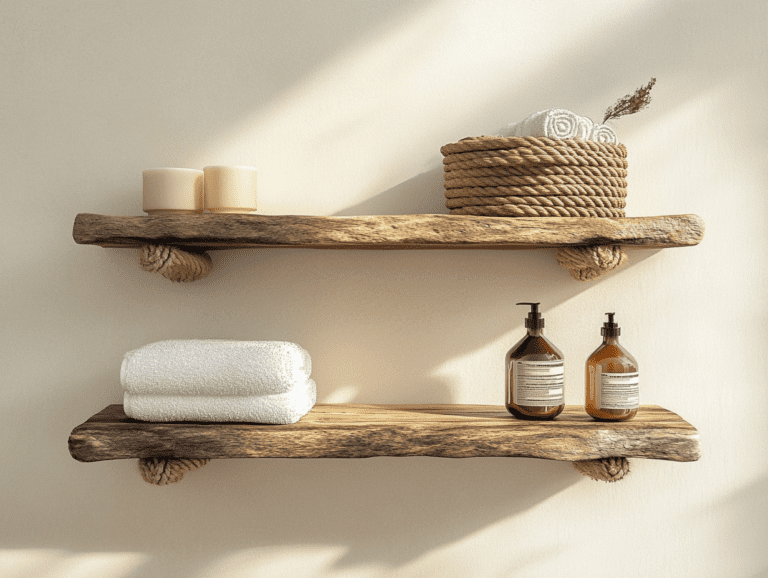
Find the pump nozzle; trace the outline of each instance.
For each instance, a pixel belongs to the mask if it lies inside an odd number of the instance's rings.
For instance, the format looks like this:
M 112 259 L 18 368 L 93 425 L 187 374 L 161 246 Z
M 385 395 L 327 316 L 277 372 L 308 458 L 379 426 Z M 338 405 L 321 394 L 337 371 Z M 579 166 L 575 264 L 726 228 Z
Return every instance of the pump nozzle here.
M 540 303 L 522 302 L 515 305 L 530 305 L 531 309 L 525 321 L 525 327 L 533 329 L 540 329 L 544 328 L 545 324 L 545 320 L 541 317 L 541 313 L 539 312 L 538 307 Z
M 601 335 L 608 337 L 617 337 L 621 334 L 621 330 L 617 323 L 614 322 L 614 318 L 615 312 L 606 313 L 608 316 L 608 321 L 604 323 L 601 329 Z

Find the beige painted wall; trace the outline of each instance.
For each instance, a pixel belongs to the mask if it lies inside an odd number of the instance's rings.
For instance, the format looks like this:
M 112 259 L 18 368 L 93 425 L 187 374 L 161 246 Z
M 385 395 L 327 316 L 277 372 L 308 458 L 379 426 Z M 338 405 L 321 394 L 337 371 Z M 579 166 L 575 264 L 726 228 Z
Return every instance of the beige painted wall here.
M 768 576 L 768 481 L 765 360 L 768 300 L 766 296 L 767 6 L 766 1 L 379 1 L 71 1 L 5 0 L 0 5 L 0 126 L 2 271 L 0 571 L 1 577 L 237 577 L 626 576 L 715 577 Z M 681 414 L 702 433 L 703 458 L 689 465 L 636 459 L 630 477 L 618 484 L 599 484 L 577 474 L 568 463 L 521 459 L 232 460 L 215 462 L 175 486 L 157 488 L 140 481 L 134 460 L 81 464 L 68 456 L 68 431 L 106 405 L 122 401 L 117 371 L 125 351 L 164 338 L 284 339 L 299 342 L 312 354 L 320 401 L 503 403 L 503 355 L 522 336 L 524 312 L 515 301 L 541 301 L 551 338 L 567 355 L 567 404 L 581 404 L 583 360 L 597 346 L 603 312 L 616 310 L 626 345 L 642 366 L 642 402 L 660 404 Z M 141 215 L 141 169 L 158 166 L 254 165 L 260 168 L 260 211 L 266 214 L 346 215 L 445 212 L 439 146 L 469 135 L 487 134 L 540 109 L 559 106 L 598 119 L 605 108 L 654 76 L 658 79 L 650 109 L 614 123 L 630 153 L 628 216 L 697 213 L 708 223 L 704 241 L 696 248 L 632 252 L 629 266 L 593 284 L 578 283 L 556 265 L 552 252 L 348 252 L 251 250 L 214 253 L 213 276 L 193 285 L 177 285 L 139 270 L 136 251 L 75 246 L 70 233 L 76 212 Z

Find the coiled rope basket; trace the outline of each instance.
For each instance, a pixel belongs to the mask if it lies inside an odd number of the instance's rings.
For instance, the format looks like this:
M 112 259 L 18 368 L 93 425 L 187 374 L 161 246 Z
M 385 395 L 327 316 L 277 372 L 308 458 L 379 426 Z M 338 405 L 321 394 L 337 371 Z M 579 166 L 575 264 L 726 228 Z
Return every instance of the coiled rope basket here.
M 627 152 L 625 146 L 577 139 L 553 139 L 541 137 L 515 137 L 481 136 L 466 138 L 442 147 L 446 204 L 452 214 L 515 217 L 624 217 L 627 193 Z M 626 260 L 626 254 L 619 245 L 558 248 L 556 257 L 559 264 L 567 268 L 576 280 L 590 280 L 618 266 Z

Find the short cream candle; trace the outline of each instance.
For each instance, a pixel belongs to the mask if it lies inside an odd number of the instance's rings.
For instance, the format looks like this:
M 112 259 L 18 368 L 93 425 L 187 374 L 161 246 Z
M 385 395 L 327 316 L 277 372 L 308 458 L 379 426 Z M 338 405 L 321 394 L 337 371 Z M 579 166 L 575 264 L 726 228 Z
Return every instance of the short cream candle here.
M 196 169 L 180 168 L 155 168 L 143 170 L 143 210 L 150 215 L 180 213 L 203 213 L 204 172 Z
M 257 207 L 257 171 L 254 167 L 240 166 L 208 166 L 204 168 L 205 181 L 204 208 L 215 213 L 242 213 L 255 212 Z

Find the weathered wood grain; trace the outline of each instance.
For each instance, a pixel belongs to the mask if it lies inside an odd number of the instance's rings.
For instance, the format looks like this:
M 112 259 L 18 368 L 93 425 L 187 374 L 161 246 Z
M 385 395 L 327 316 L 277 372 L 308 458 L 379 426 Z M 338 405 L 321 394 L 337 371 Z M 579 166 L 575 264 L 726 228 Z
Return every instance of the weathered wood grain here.
M 616 244 L 654 248 L 693 246 L 699 243 L 704 235 L 704 221 L 696 215 L 684 215 L 628 218 L 549 217 L 537 218 L 518 218 L 431 214 L 371 216 L 307 216 L 239 214 L 162 215 L 126 217 L 84 214 L 76 215 L 72 236 L 78 244 L 93 244 L 105 247 L 136 247 L 149 243 L 213 249 L 252 247 L 284 247 L 330 249 L 521 249 L 598 244 Z
M 592 420 L 580 406 L 568 406 L 556 420 L 549 422 L 520 421 L 512 417 L 503 406 L 473 405 L 399 405 L 317 404 L 314 409 L 297 423 L 290 425 L 268 425 L 233 423 L 153 423 L 137 421 L 126 417 L 122 405 L 111 405 L 74 429 L 69 438 L 69 448 L 73 458 L 85 462 L 116 459 L 162 457 L 189 458 L 361 458 L 379 456 L 429 456 L 457 458 L 502 456 L 507 457 L 530 457 L 569 461 L 616 457 L 632 457 L 680 461 L 694 461 L 700 458 L 699 435 L 695 428 L 674 413 L 657 406 L 642 406 L 634 419 L 627 422 L 603 423 Z

